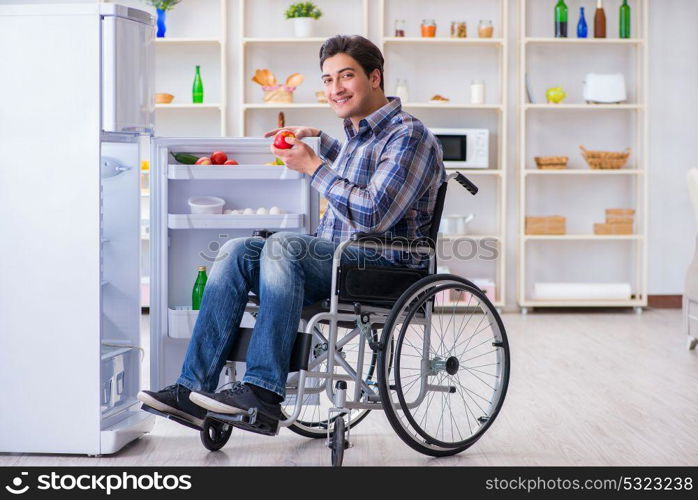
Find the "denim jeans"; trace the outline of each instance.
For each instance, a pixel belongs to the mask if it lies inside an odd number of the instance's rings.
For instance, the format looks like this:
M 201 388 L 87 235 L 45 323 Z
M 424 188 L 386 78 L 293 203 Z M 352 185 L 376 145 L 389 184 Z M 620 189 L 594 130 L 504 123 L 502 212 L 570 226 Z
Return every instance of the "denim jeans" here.
M 332 259 L 337 243 L 311 236 L 288 232 L 277 232 L 265 240 L 259 237 L 231 239 L 222 246 L 208 278 L 199 313 L 187 351 L 178 383 L 197 391 L 211 392 L 215 390 L 228 353 L 233 345 L 251 290 L 259 297 L 260 305 L 246 359 L 247 368 L 243 381 L 262 387 L 284 397 L 290 357 L 297 334 L 303 307 L 329 297 L 331 289 Z M 341 263 L 352 263 L 391 266 L 391 262 L 374 251 L 351 246 L 346 248 Z

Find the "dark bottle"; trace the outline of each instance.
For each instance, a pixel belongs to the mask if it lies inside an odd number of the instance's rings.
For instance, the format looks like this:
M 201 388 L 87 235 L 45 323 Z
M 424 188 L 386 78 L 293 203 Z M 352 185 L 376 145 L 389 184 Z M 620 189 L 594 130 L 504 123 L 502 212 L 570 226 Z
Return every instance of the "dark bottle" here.
M 192 292 L 192 310 L 199 310 L 204 293 L 205 286 L 207 281 L 206 268 L 205 266 L 198 266 L 198 274 Z
M 631 38 L 631 11 L 630 7 L 627 2 L 627 0 L 623 0 L 621 7 L 620 5 L 619 20 L 619 38 L 624 39 Z
M 585 17 L 584 7 L 580 7 L 580 15 L 577 27 L 577 38 L 587 38 L 588 34 L 588 26 Z
M 192 91 L 192 103 L 203 103 L 203 85 L 200 72 L 200 66 L 198 65 L 196 66 L 195 75 Z
M 554 17 L 555 19 L 555 37 L 562 38 L 566 38 L 568 32 L 567 28 L 568 24 L 568 8 L 563 0 L 559 0 L 555 7 Z
M 603 8 L 602 0 L 598 0 L 597 7 L 595 14 L 594 21 L 594 38 L 606 38 L 606 19 L 605 12 Z

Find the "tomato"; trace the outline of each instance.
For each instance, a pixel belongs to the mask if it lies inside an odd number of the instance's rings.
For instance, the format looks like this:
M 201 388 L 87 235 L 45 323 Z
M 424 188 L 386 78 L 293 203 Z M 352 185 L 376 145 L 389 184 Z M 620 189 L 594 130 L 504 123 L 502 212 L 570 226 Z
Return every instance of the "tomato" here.
M 228 159 L 226 153 L 225 153 L 221 151 L 215 151 L 210 155 L 211 160 L 214 165 L 221 165 L 225 164 L 226 160 Z
M 239 165 L 239 164 L 236 160 L 232 159 L 230 159 L 226 161 L 225 160 L 224 165 Z
M 281 149 L 289 149 L 293 146 L 285 141 L 286 137 L 290 137 L 295 138 L 295 134 L 289 131 L 281 131 L 276 134 L 274 141 L 274 147 Z
M 212 163 L 210 158 L 205 156 L 200 158 L 195 162 L 195 165 L 211 165 Z

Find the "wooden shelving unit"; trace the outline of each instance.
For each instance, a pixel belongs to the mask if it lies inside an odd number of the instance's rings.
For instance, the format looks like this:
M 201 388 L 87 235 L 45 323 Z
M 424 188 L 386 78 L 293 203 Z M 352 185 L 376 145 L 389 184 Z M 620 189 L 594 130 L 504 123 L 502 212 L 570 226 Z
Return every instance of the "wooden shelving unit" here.
M 543 5 L 532 0 L 519 0 L 519 124 L 519 188 L 518 303 L 523 314 L 533 307 L 634 307 L 638 313 L 647 305 L 647 223 L 648 216 L 647 181 L 648 144 L 647 119 L 648 56 L 647 45 L 648 23 L 648 0 L 634 2 L 633 30 L 638 37 L 629 39 L 593 39 L 535 37 L 528 34 L 530 9 Z M 530 295 L 534 278 L 530 277 L 529 266 L 536 257 L 529 245 L 591 245 L 597 242 L 606 242 L 610 245 L 631 245 L 634 258 L 631 277 L 632 295 L 626 300 L 537 300 Z M 606 56 L 605 52 L 589 48 L 592 57 L 581 56 L 579 47 L 621 47 L 615 50 L 633 51 L 628 54 L 635 75 L 628 86 L 629 94 L 635 97 L 631 103 L 601 105 L 580 103 L 546 104 L 532 104 L 527 101 L 527 74 L 530 70 L 528 63 L 531 51 L 544 46 L 547 56 L 553 51 L 563 51 L 575 46 L 574 60 L 569 63 L 579 67 L 589 68 L 588 72 L 594 72 L 594 64 Z M 622 183 L 624 192 L 630 192 L 636 206 L 635 234 L 625 235 L 570 234 L 562 235 L 525 235 L 525 216 L 530 215 L 553 215 L 549 214 L 529 213 L 531 201 L 530 192 L 534 186 L 538 187 L 537 196 L 546 195 L 551 183 L 560 183 L 560 187 L 574 183 L 592 190 L 605 181 L 601 179 L 619 179 L 613 182 Z M 555 150 L 556 134 L 564 134 L 564 130 L 541 129 L 541 124 L 548 124 L 543 120 L 531 120 L 532 116 L 551 112 L 558 114 L 570 113 L 570 124 L 576 113 L 587 112 L 605 113 L 603 126 L 621 119 L 631 124 L 627 134 L 634 137 L 633 151 L 628 167 L 618 170 L 594 170 L 577 166 L 564 170 L 537 170 L 533 161 L 534 153 L 529 151 L 529 137 L 537 137 L 539 147 L 543 137 L 550 138 L 550 151 Z M 599 271 L 599 263 L 596 255 L 590 254 L 587 262 L 576 262 L 577 267 L 582 265 L 591 282 L 605 282 L 605 277 Z M 578 211 L 591 209 L 583 200 L 570 199 L 564 208 Z M 546 281 L 565 281 L 551 277 L 552 271 L 546 274 Z M 529 130 L 529 119 L 539 126 L 534 130 Z M 618 29 L 609 24 L 609 35 Z M 617 150 L 621 150 L 628 144 L 618 144 Z M 544 186 L 535 184 L 544 180 L 548 183 Z M 578 142 L 584 142 L 586 138 L 580 137 Z M 568 154 L 556 150 L 555 154 Z M 622 254 L 621 261 L 629 256 Z M 551 262 L 548 269 L 555 269 Z M 560 193 L 549 193 L 558 197 Z M 625 247 L 618 247 L 619 253 Z
M 508 118 L 507 113 L 509 12 L 507 0 L 480 0 L 481 3 L 498 5 L 499 18 L 494 20 L 497 38 L 478 38 L 476 33 L 470 32 L 468 38 L 454 38 L 439 36 L 433 38 L 388 36 L 386 32 L 386 8 L 389 1 L 399 6 L 398 0 L 381 0 L 379 20 L 380 28 L 380 47 L 388 64 L 392 58 L 391 49 L 406 46 L 434 46 L 434 51 L 439 47 L 457 47 L 449 50 L 463 50 L 462 55 L 467 55 L 469 50 L 484 47 L 490 47 L 496 51 L 497 65 L 499 92 L 495 103 L 478 105 L 454 102 L 404 102 L 403 106 L 409 113 L 410 109 L 436 111 L 459 110 L 465 112 L 490 112 L 496 114 L 496 130 L 490 130 L 491 141 L 497 138 L 496 161 L 497 168 L 479 169 L 459 169 L 464 175 L 478 179 L 493 177 L 496 183 L 496 229 L 489 234 L 443 235 L 439 237 L 446 242 L 452 242 L 464 239 L 479 241 L 484 240 L 493 240 L 497 242 L 498 254 L 493 277 L 496 289 L 496 296 L 492 302 L 497 308 L 503 308 L 505 304 L 507 276 L 506 269 L 506 242 L 507 144 Z M 452 186 L 447 197 L 459 196 L 458 187 Z M 426 66 L 424 71 L 429 71 L 428 61 L 419 61 Z M 442 33 L 448 31 L 448 27 L 439 27 Z M 459 18 L 458 12 L 453 12 L 453 18 Z M 425 119 L 426 126 L 436 126 L 431 124 Z
M 218 37 L 209 38 L 205 37 L 167 37 L 155 39 L 156 52 L 159 48 L 176 47 L 199 47 L 211 50 L 210 46 L 217 47 L 220 55 L 220 96 L 218 104 L 205 102 L 200 104 L 188 103 L 162 104 L 156 105 L 156 110 L 190 110 L 195 109 L 218 110 L 220 135 L 224 137 L 227 133 L 227 77 L 228 73 L 227 56 L 228 29 L 227 24 L 227 5 L 229 0 L 219 0 L 219 11 L 218 20 L 220 32 Z M 156 120 L 166 119 L 158 113 Z M 177 119 L 181 119 L 181 115 L 177 114 Z M 193 78 L 193 74 L 186 77 Z

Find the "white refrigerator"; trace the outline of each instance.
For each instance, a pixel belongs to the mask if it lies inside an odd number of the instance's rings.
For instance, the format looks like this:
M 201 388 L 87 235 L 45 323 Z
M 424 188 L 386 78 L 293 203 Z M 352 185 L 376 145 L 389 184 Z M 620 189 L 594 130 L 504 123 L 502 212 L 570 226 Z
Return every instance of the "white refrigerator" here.
M 69 5 L 13 5 L 0 7 L 0 59 L 4 71 L 0 81 L 0 207 L 0 388 L 0 452 L 80 453 L 94 455 L 112 453 L 151 429 L 155 420 L 138 409 L 135 397 L 140 387 L 140 230 L 139 142 L 153 130 L 152 48 L 154 32 L 152 15 L 118 5 L 93 3 Z
M 0 194 L 0 433 L 0 452 L 70 453 L 96 455 L 111 454 L 152 429 L 156 417 L 141 410 L 135 394 L 142 388 L 141 372 L 149 360 L 151 389 L 157 390 L 176 381 L 197 314 L 190 306 L 198 266 L 211 267 L 226 239 L 250 235 L 255 228 L 309 233 L 319 221 L 319 198 L 306 176 L 273 164 L 269 138 L 153 138 L 153 19 L 147 13 L 113 4 L 0 6 L 0 59 L 7 71 L 0 80 Z M 150 222 L 150 359 L 144 359 L 140 338 L 140 143 L 151 141 Z M 189 198 L 212 195 L 224 199 L 226 209 L 236 210 L 278 207 L 280 214 L 190 214 Z M 174 158 L 176 152 L 202 156 L 221 150 L 240 165 L 183 165 Z M 251 326 L 255 319 L 245 314 L 243 326 Z M 317 138 L 305 141 L 317 151 Z

